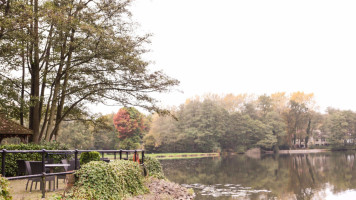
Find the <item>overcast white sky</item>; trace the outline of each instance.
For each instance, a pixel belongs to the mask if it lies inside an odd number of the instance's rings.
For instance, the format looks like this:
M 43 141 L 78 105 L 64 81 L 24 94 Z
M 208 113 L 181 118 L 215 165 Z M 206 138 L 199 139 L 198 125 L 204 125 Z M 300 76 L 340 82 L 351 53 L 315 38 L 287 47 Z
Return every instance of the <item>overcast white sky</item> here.
M 240 0 L 136 0 L 131 7 L 133 19 L 140 24 L 139 31 L 153 34 L 151 48 L 152 52 L 146 56 L 156 63 L 150 67 L 154 70 L 161 69 L 167 74 L 181 81 L 181 85 L 177 88 L 185 93 L 174 92 L 159 96 L 163 105 L 178 105 L 184 102 L 186 98 L 211 92 L 219 94 L 234 93 L 270 94 L 276 92 L 289 92 L 302 91 L 315 94 L 315 98 L 322 111 L 328 106 L 356 111 L 356 67 L 356 0 L 350 0 Z

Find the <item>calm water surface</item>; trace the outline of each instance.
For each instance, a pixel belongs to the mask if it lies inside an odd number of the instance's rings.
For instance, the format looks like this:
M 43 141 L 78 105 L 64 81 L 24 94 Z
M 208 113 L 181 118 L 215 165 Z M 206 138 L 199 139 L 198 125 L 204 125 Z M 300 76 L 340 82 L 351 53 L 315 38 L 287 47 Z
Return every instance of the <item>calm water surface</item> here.
M 296 199 L 300 200 L 309 199 L 343 199 L 356 199 L 356 165 L 355 160 L 356 152 L 328 152 L 330 153 L 314 154 L 282 155 L 277 156 L 271 155 L 264 155 L 260 158 L 253 158 L 242 155 L 214 158 L 185 159 L 181 160 L 165 160 L 161 161 L 166 176 L 172 181 L 182 184 L 187 187 L 193 188 L 197 195 L 196 200 L 202 200 L 252 199 Z

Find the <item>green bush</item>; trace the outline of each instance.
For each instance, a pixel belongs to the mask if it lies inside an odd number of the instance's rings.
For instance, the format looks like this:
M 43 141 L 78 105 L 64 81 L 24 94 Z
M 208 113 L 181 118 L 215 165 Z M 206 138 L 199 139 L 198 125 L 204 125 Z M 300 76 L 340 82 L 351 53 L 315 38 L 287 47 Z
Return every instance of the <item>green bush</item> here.
M 155 177 L 159 179 L 165 179 L 164 173 L 163 172 L 162 167 L 158 159 L 150 157 L 145 157 L 144 164 L 148 172 L 148 175 L 151 176 Z
M 88 163 L 92 161 L 100 161 L 100 153 L 95 151 L 91 151 L 93 152 L 85 152 L 81 153 L 80 158 L 80 164 L 82 165 Z
M 18 167 L 16 161 L 16 160 L 20 160 L 41 161 L 42 159 L 42 154 L 40 153 L 7 153 L 6 155 L 5 166 L 5 174 L 7 177 L 12 176 L 16 176 L 17 171 Z M 2 145 L 1 144 L 0 149 L 13 150 L 40 150 L 44 149 L 49 150 L 68 150 L 68 146 L 62 145 L 57 142 L 51 142 L 53 143 L 33 144 L 18 144 Z M 50 154 L 49 153 L 48 158 L 52 158 L 55 162 L 60 162 L 60 160 L 65 158 L 65 154 Z M 0 152 L 0 154 L 0 160 L 2 156 Z M 66 158 L 71 157 L 70 155 Z M 1 166 L 0 164 L 0 168 L 1 170 Z
M 239 154 L 242 154 L 246 152 L 247 151 L 247 147 L 243 146 L 237 146 L 235 151 Z
M 131 196 L 136 195 L 140 195 L 148 192 L 148 189 L 144 187 L 143 182 L 144 178 L 141 174 L 141 170 L 138 163 L 130 161 L 122 160 L 117 160 L 109 163 L 97 161 L 94 161 L 82 166 L 80 170 L 76 171 L 77 182 L 70 193 L 67 198 L 72 199 L 98 199 L 102 200 L 111 199 L 122 199 Z
M 9 192 L 8 181 L 8 180 L 0 176 L 0 200 L 12 200 L 12 197 Z
M 138 136 L 130 138 L 123 139 L 125 140 L 120 141 L 119 145 L 120 149 L 129 149 L 127 150 L 133 149 L 131 150 L 135 149 L 139 149 L 140 147 L 140 139 L 141 141 L 140 137 L 136 137 Z
M 348 146 L 344 145 L 332 144 L 334 145 L 325 146 L 319 146 L 321 150 L 324 147 L 324 149 L 331 149 L 331 151 L 342 151 L 355 150 L 356 148 L 355 146 Z

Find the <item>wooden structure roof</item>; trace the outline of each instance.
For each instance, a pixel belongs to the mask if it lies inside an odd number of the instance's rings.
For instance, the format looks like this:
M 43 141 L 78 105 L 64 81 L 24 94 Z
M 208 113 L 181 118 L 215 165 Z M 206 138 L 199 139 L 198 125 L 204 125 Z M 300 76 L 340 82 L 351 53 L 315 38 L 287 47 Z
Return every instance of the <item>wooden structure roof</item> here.
M 0 116 L 0 143 L 3 138 L 14 137 L 20 137 L 20 139 L 24 142 L 25 142 L 29 139 L 27 138 L 33 134 L 33 131 L 13 121 L 8 119 L 1 115 Z

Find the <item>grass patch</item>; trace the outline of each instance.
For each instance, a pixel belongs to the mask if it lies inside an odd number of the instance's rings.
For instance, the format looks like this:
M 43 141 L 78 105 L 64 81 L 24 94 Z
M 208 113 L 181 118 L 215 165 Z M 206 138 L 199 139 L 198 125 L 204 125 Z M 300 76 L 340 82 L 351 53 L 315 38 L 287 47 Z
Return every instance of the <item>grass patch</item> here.
M 156 154 L 147 154 L 148 156 L 159 159 L 187 159 L 196 158 L 209 157 L 213 157 L 220 156 L 220 154 L 218 153 L 158 153 Z
M 176 160 L 191 159 L 203 158 L 210 157 L 214 157 L 212 156 L 195 156 L 193 157 L 157 157 L 158 160 Z
M 152 153 L 150 154 L 145 154 L 145 156 L 150 156 L 148 157 L 156 158 L 160 160 L 167 159 L 190 159 L 194 158 L 213 157 L 220 156 L 220 153 Z M 105 158 L 109 158 L 110 160 L 114 160 L 115 158 L 115 156 L 112 154 L 105 154 L 104 156 Z M 133 154 L 130 154 L 128 157 L 129 160 L 133 160 Z M 120 159 L 119 154 L 116 155 L 116 159 Z M 123 154 L 122 157 L 123 159 L 126 158 L 126 154 Z M 142 155 L 140 152 L 139 154 L 140 160 Z
M 114 160 L 115 159 L 115 155 L 113 154 L 105 154 L 104 157 L 110 159 L 110 160 Z M 130 154 L 129 153 L 128 158 L 131 162 L 133 159 L 133 155 L 135 154 Z M 126 159 L 127 158 L 126 154 L 122 154 L 122 159 Z M 119 160 L 120 156 L 117 152 L 116 157 L 116 159 Z M 143 154 L 140 153 L 138 154 L 140 159 L 141 159 L 141 155 Z M 145 155 L 147 155 L 146 153 Z

